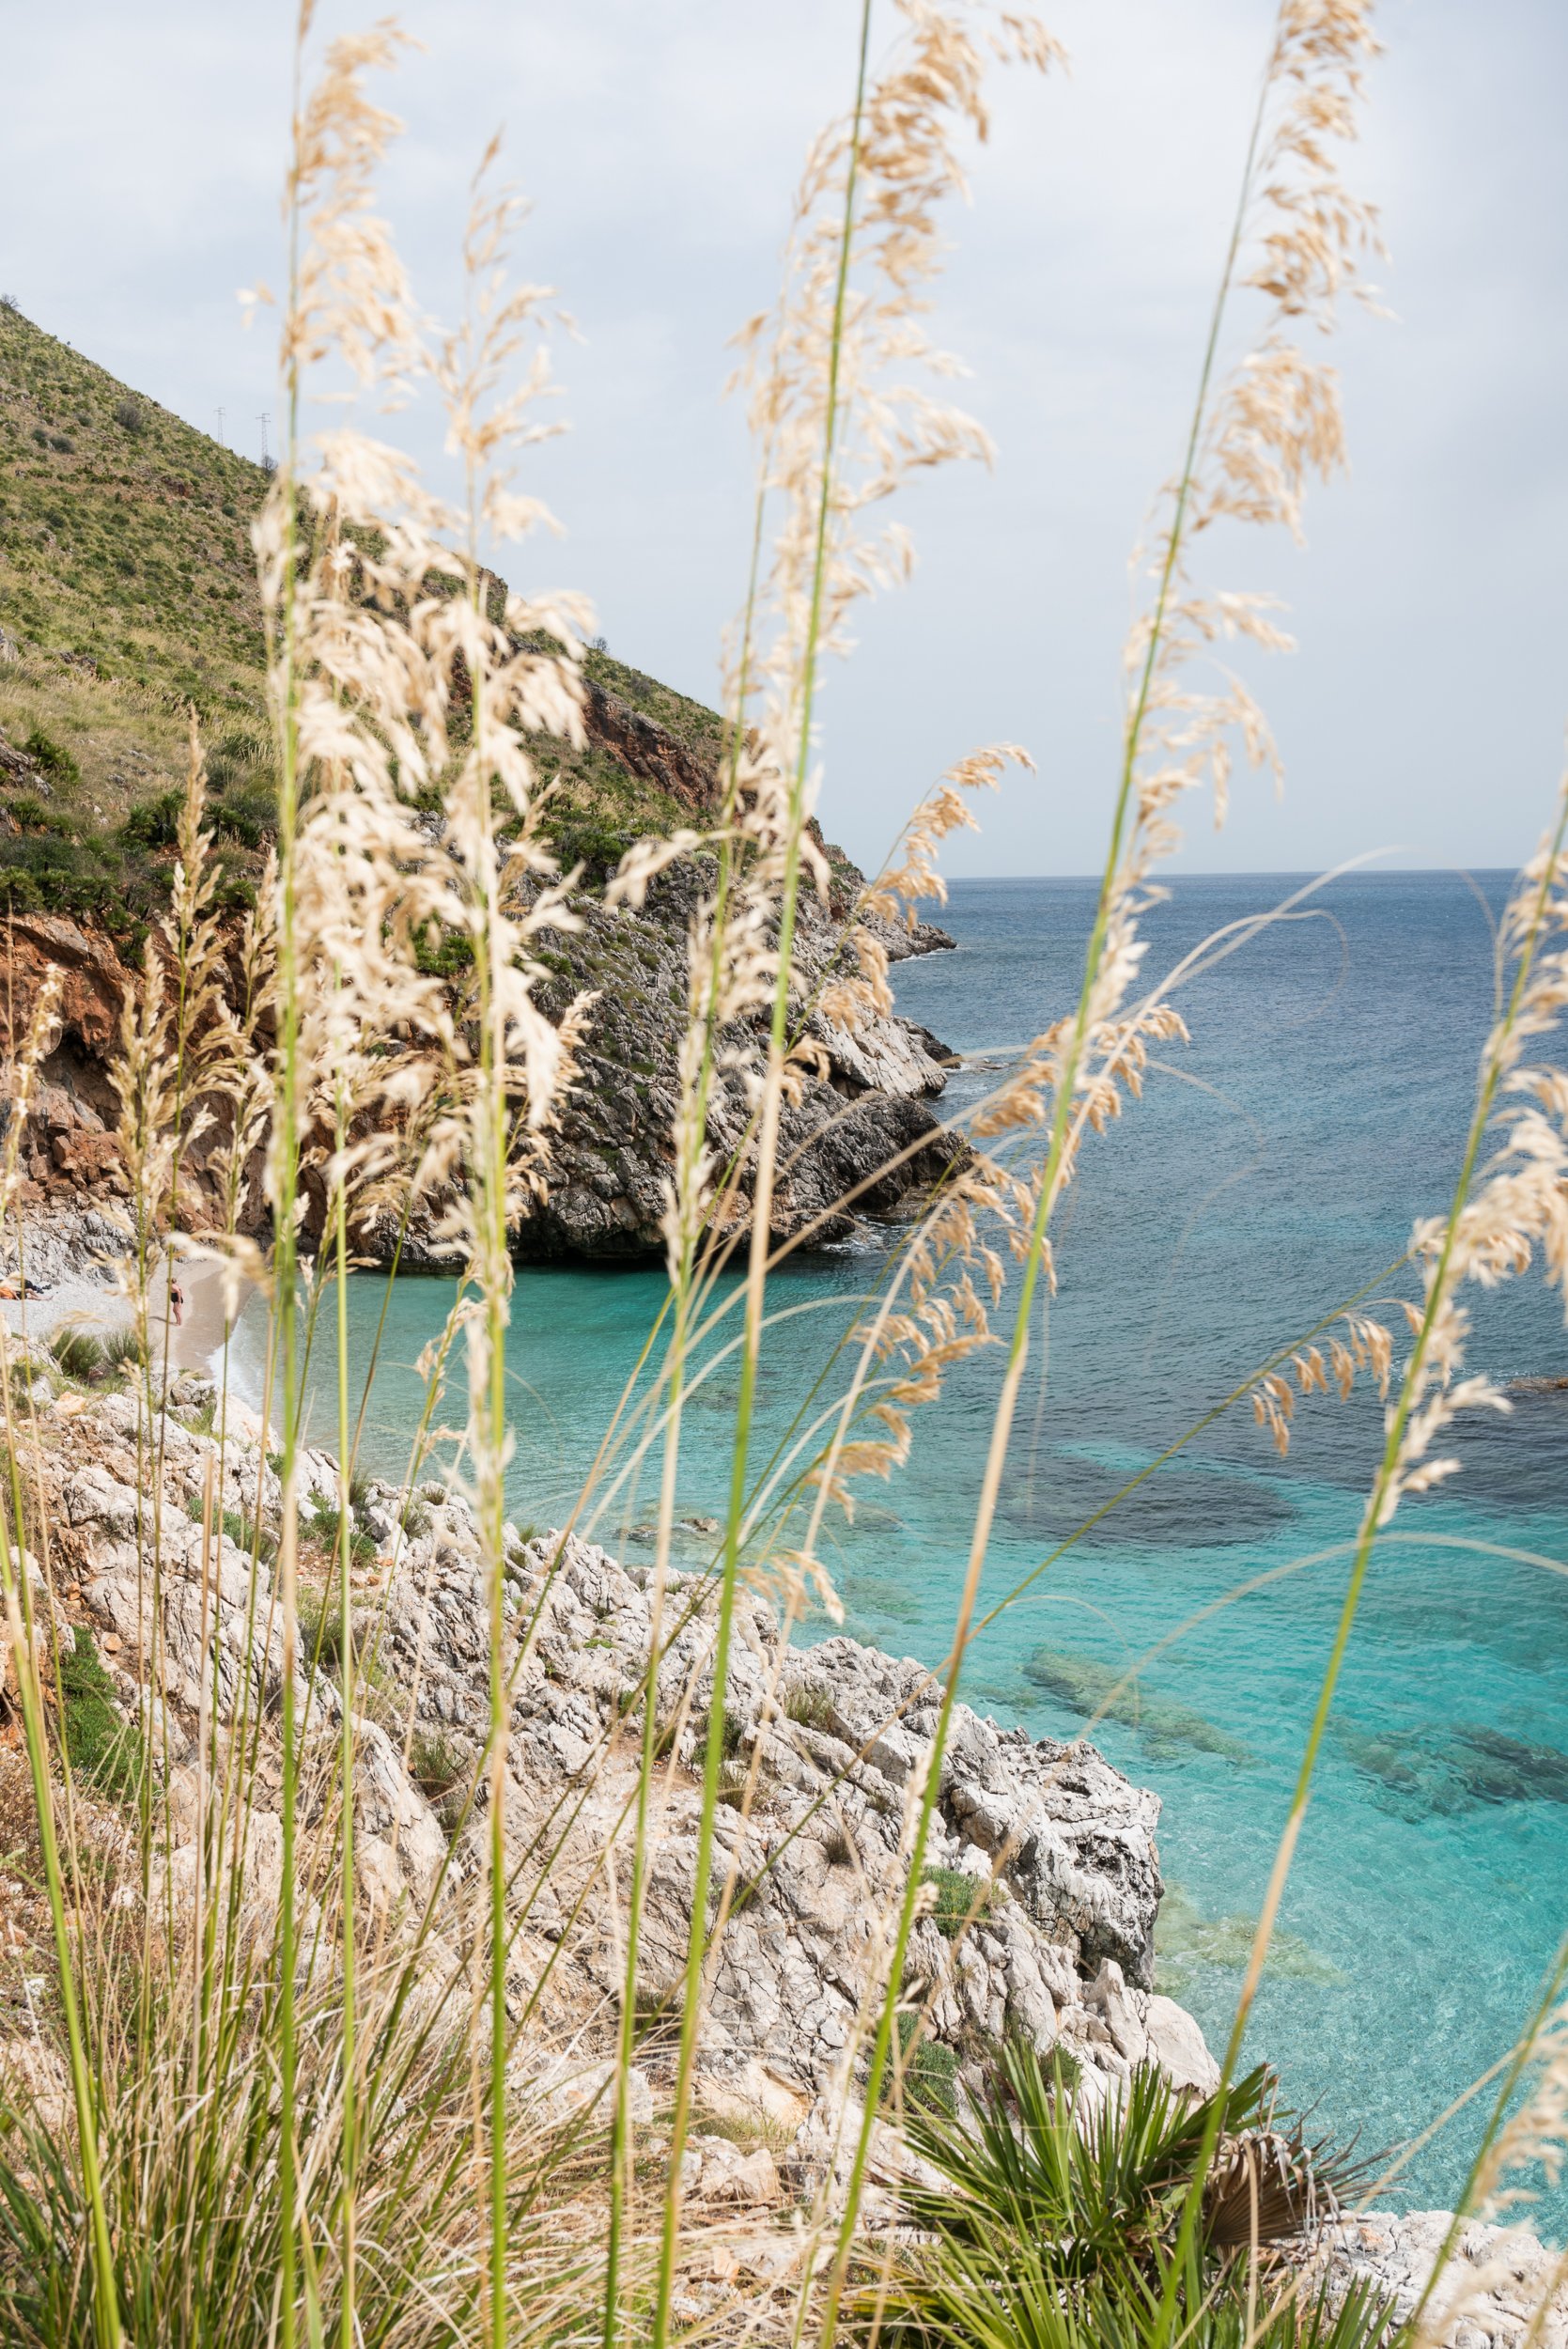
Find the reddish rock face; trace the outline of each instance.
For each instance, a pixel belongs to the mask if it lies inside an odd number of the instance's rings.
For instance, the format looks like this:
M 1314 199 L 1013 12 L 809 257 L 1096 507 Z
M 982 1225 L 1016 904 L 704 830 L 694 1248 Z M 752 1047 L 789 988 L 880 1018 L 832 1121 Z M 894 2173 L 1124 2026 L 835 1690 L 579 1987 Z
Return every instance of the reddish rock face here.
M 23 1047 L 44 977 L 51 964 L 60 972 L 63 982 L 59 1006 L 62 1038 L 95 1059 L 107 1061 L 117 1042 L 121 1004 L 128 975 L 112 943 L 105 937 L 89 935 L 65 917 L 28 912 L 6 916 L 0 956 L 0 1051 L 11 1059 Z
M 610 754 L 628 772 L 653 784 L 697 815 L 710 812 L 719 797 L 715 766 L 653 721 L 593 681 L 588 682 L 583 708 L 583 727 L 590 742 Z
M 15 1059 L 24 1049 L 45 977 L 52 965 L 60 974 L 57 1037 L 38 1072 L 19 1156 L 23 1206 L 66 1201 L 94 1203 L 125 1196 L 128 1189 L 116 1139 L 109 1129 L 115 1107 L 106 1069 L 118 1043 L 121 1006 L 129 975 L 111 941 L 64 918 L 41 913 L 20 913 L 6 918 L 0 936 L 0 1124 L 9 1124 Z

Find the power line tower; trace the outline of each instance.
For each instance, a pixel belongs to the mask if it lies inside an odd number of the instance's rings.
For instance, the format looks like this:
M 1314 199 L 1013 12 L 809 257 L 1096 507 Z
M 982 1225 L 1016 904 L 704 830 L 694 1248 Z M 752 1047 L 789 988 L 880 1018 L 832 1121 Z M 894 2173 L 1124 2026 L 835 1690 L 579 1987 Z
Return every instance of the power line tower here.
M 218 418 L 220 445 L 226 447 L 226 440 L 225 428 L 225 409 L 221 404 L 215 411 Z
M 257 419 L 261 426 L 262 441 L 262 450 L 261 462 L 264 471 L 271 471 L 271 462 L 268 451 L 267 436 L 270 420 L 270 412 L 263 412 Z

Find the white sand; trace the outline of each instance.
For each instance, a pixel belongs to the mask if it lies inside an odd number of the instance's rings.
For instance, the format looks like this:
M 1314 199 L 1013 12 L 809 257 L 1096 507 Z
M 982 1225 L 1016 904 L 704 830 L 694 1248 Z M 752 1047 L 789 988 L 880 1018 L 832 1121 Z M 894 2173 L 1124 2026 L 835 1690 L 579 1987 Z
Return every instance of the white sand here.
M 222 1268 L 210 1263 L 182 1261 L 179 1275 L 185 1300 L 179 1327 L 174 1325 L 167 1299 L 168 1258 L 164 1256 L 152 1274 L 150 1304 L 155 1354 L 163 1357 L 166 1338 L 168 1364 L 216 1377 L 228 1335 L 224 1317 Z M 0 1312 L 9 1328 L 33 1344 L 45 1344 L 62 1325 L 79 1326 L 100 1334 L 130 1325 L 132 1315 L 129 1300 L 113 1286 L 85 1271 L 74 1271 L 54 1281 L 43 1296 L 12 1301 L 0 1299 Z

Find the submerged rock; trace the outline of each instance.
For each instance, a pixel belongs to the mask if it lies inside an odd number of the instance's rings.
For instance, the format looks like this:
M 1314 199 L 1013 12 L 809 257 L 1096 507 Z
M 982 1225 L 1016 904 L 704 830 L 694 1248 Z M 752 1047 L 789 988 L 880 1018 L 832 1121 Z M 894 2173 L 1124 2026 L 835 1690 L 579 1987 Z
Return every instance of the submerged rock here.
M 1113 1719 L 1137 1731 L 1151 1753 L 1163 1759 L 1183 1749 L 1211 1753 L 1236 1764 L 1249 1764 L 1253 1757 L 1243 1744 L 1193 1709 L 1147 1689 L 1120 1669 L 1091 1658 L 1044 1646 L 1035 1649 L 1022 1668 L 1030 1681 L 1076 1713 Z

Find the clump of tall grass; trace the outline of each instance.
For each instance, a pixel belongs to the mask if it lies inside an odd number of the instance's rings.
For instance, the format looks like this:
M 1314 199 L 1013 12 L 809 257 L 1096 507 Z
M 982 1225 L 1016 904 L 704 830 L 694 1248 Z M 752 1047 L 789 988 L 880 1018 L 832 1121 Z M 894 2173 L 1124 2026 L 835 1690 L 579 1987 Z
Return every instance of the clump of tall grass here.
M 891 1254 L 879 1290 L 803 1401 L 785 1446 L 762 1458 L 754 1423 L 790 1112 L 824 1021 L 886 1011 L 887 957 L 862 916 L 913 917 L 944 840 L 1022 752 L 1001 743 L 953 767 L 865 891 L 829 983 L 808 988 L 793 952 L 804 893 L 826 888 L 812 823 L 822 663 L 845 649 L 859 600 L 908 568 L 898 525 L 875 526 L 913 472 L 986 458 L 985 430 L 942 391 L 952 363 L 927 343 L 942 205 L 962 189 L 962 141 L 985 136 L 986 68 L 1060 53 L 1029 8 L 893 0 L 898 39 L 875 50 L 870 0 L 857 11 L 849 105 L 812 149 L 792 220 L 779 302 L 743 337 L 742 377 L 757 440 L 752 572 L 729 647 L 720 802 L 701 827 L 634 846 L 608 885 L 635 904 L 675 857 L 698 860 L 666 1214 L 665 1345 L 625 1402 L 569 1525 L 585 1525 L 656 1463 L 652 1655 L 581 1777 L 595 1792 L 613 1762 L 630 1766 L 595 1866 L 608 1923 L 602 2108 L 575 2128 L 540 2132 L 514 2067 L 553 1959 L 520 1988 L 519 1914 L 551 1887 L 551 1850 L 518 1862 L 507 1770 L 513 1683 L 541 1620 L 536 1593 L 510 1625 L 506 1463 L 510 1231 L 524 1196 L 547 1185 L 591 1003 L 543 1012 L 544 936 L 577 923 L 573 875 L 560 872 L 539 738 L 578 747 L 591 614 L 569 593 L 521 595 L 489 567 L 551 519 L 514 475 L 544 432 L 552 295 L 509 275 L 521 208 L 481 163 L 462 247 L 464 306 L 450 334 L 431 339 L 387 230 L 374 182 L 397 126 L 368 94 L 402 37 L 391 26 L 335 41 L 307 86 L 309 8 L 287 188 L 288 272 L 279 317 L 286 434 L 256 537 L 268 632 L 276 858 L 239 926 L 220 920 L 205 774 L 194 727 L 170 910 L 127 994 L 116 1081 L 132 1242 L 126 1270 L 149 1500 L 142 1641 L 156 1671 L 168 1361 L 165 1256 L 201 1248 L 262 1285 L 276 1572 L 260 1524 L 241 1519 L 252 1618 L 276 1672 L 222 1722 L 204 1690 L 190 1775 L 194 1828 L 176 1842 L 173 1774 L 154 1731 L 127 1744 L 111 1792 L 135 1801 L 128 1901 L 101 1897 L 83 1862 L 99 1759 L 70 1752 L 58 1827 L 34 1580 L 23 1561 L 23 1406 L 6 1380 L 8 1522 L 0 1549 L 60 1992 L 70 2108 L 0 2112 L 0 2304 L 19 2340 L 628 2342 L 663 2349 L 682 2326 L 683 2151 L 693 2108 L 704 1998 L 730 1915 L 744 1818 L 764 1791 L 761 1741 L 749 1758 L 726 1706 L 737 1599 L 757 1584 L 777 1602 L 783 1652 L 808 1609 L 835 1605 L 828 1514 L 893 1472 L 953 1367 L 995 1346 L 1000 1376 L 950 1648 L 924 1693 L 937 1717 L 902 1822 L 903 1884 L 860 1920 L 857 2021 L 836 2087 L 860 2100 L 843 2207 L 806 2212 L 793 2305 L 780 2322 L 826 2347 L 846 2325 L 910 2341 L 1129 2341 L 1168 2349 L 1188 2335 L 1369 2349 L 1382 2314 L 1353 2301 L 1338 2316 L 1220 2255 L 1259 2243 L 1256 2080 L 1231 2084 L 1376 1532 L 1448 1468 L 1433 1450 L 1457 1409 L 1497 1399 L 1462 1371 L 1465 1281 L 1568 1264 L 1561 1077 L 1525 1066 L 1568 1000 L 1560 822 L 1513 903 L 1463 1177 L 1447 1212 L 1417 1232 L 1421 1294 L 1397 1366 L 1389 1330 L 1360 1306 L 1336 1307 L 1233 1396 L 1281 1440 L 1300 1395 L 1370 1377 L 1389 1397 L 1388 1439 L 1216 2096 L 1182 2108 L 1147 2074 L 1091 2122 L 1063 2064 L 993 2048 L 978 2112 L 907 1994 L 913 1926 L 929 1912 L 954 1944 L 983 1925 L 994 1886 L 927 1866 L 932 1816 L 1058 1215 L 1091 1139 L 1137 1099 L 1155 1048 L 1185 1032 L 1173 998 L 1190 966 L 1147 986 L 1139 917 L 1175 840 L 1173 809 L 1207 785 L 1221 811 L 1238 756 L 1268 772 L 1278 763 L 1260 709 L 1201 674 L 1210 646 L 1282 644 L 1271 605 L 1199 581 L 1194 552 L 1223 520 L 1297 529 L 1308 477 L 1342 461 L 1334 377 L 1298 333 L 1330 326 L 1376 221 L 1342 179 L 1373 42 L 1366 0 L 1282 0 L 1179 465 L 1151 524 L 1126 688 L 1110 835 L 1077 998 L 967 1121 L 971 1148 Z M 354 1520 L 366 1499 L 349 1387 L 348 1276 L 367 1234 L 395 1264 L 415 1213 L 451 1248 L 460 1294 L 425 1365 L 428 1401 L 396 1515 L 407 1538 L 430 1525 L 415 1493 L 448 1361 L 461 1356 L 468 1408 L 460 1432 L 486 1592 L 489 1703 L 477 1760 L 439 1735 L 403 1723 L 415 1781 L 443 1804 L 454 1845 L 424 1908 L 396 1925 L 369 1912 L 357 1866 L 355 1771 L 383 1694 L 373 1610 L 356 1614 Z M 671 1571 L 685 1413 L 691 1389 L 728 1356 L 736 1386 L 726 1505 L 710 1572 L 693 1585 Z M 955 2185 L 918 2206 L 933 2242 L 867 2282 L 858 2233 L 875 2130 L 888 2109 Z M 312 391 L 345 375 L 362 395 L 441 401 L 460 486 L 449 500 L 397 453 L 346 427 L 311 441 Z M 638 1968 L 667 1794 L 688 1754 L 699 1774 L 684 1961 L 653 2001 Z M 303 1501 L 303 1384 L 323 1315 L 335 1320 L 337 1493 Z M 1558 2043 L 1495 2168 L 1554 2155 L 1566 2069 Z M 13 1209 L 25 1107 L 57 1018 L 45 988 L 0 1146 L 0 1221 Z M 658 2147 L 639 2143 L 631 2070 L 652 2023 L 668 2053 Z M 770 1726 L 821 1734 L 833 1726 L 828 1692 L 774 1683 Z M 223 1532 L 225 1413 L 199 1508 L 206 1534 Z M 222 1201 L 198 1241 L 190 1165 L 199 1143 Z M 272 1248 L 243 1237 L 263 1153 Z M 300 1579 L 302 1539 L 331 1555 L 320 1589 Z M 1238 297 L 1256 314 L 1231 365 Z
M 58 1331 L 50 1342 L 50 1352 L 60 1370 L 68 1377 L 79 1381 L 88 1381 L 104 1368 L 107 1359 L 106 1350 L 102 1341 L 95 1332 L 82 1328 L 67 1327 Z

